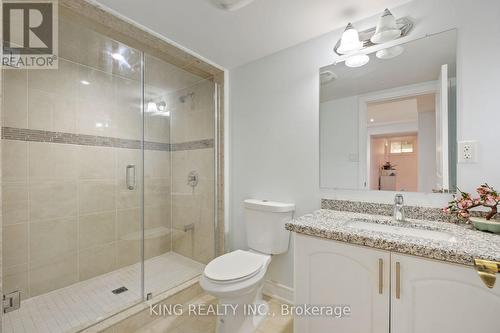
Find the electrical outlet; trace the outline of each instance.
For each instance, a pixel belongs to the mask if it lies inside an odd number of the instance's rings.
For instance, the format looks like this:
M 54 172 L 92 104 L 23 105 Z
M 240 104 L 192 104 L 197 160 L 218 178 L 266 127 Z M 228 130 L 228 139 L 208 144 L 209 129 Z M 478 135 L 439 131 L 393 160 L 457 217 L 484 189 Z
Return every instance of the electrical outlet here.
M 460 141 L 458 144 L 458 162 L 461 163 L 477 163 L 477 145 L 478 145 L 477 141 Z

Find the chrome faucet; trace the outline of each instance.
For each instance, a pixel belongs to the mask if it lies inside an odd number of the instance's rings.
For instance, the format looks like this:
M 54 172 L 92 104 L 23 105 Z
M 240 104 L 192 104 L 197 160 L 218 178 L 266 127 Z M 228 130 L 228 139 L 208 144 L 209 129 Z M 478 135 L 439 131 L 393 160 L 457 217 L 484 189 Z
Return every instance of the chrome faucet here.
M 404 199 L 402 194 L 397 194 L 395 195 L 394 204 L 394 208 L 393 217 L 395 221 L 400 222 L 404 222 L 405 220 L 404 207 Z

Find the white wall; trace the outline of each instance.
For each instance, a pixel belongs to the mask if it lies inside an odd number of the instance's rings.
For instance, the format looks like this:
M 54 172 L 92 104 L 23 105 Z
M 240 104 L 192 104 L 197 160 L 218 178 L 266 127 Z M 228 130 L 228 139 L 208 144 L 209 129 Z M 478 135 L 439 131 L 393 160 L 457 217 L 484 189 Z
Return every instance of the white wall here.
M 358 136 L 359 129 L 358 96 L 350 96 L 352 97 L 341 98 L 325 102 L 320 104 L 320 186 L 328 188 L 336 187 L 339 188 L 358 188 L 358 174 L 359 160 L 358 151 L 359 149 Z
M 232 248 L 245 248 L 246 244 L 241 201 L 248 197 L 255 197 L 294 202 L 297 206 L 297 216 L 319 208 L 321 197 L 388 202 L 393 202 L 393 192 L 336 191 L 319 191 L 319 123 L 319 84 L 318 69 L 334 61 L 332 48 L 341 34 L 341 29 L 235 69 L 230 72 L 231 148 L 230 208 Z M 479 163 L 458 166 L 458 184 L 462 189 L 471 190 L 479 183 L 485 181 L 500 188 L 500 154 L 498 148 L 498 126 L 500 122 L 500 100 L 497 95 L 500 84 L 500 67 L 498 63 L 500 45 L 494 37 L 500 35 L 500 0 L 418 0 L 392 10 L 396 16 L 410 15 L 417 24 L 410 37 L 413 38 L 458 27 L 458 140 L 479 140 Z M 272 260 L 269 278 L 289 286 L 293 285 L 292 250 Z M 442 206 L 449 197 L 433 194 L 406 193 L 407 204 L 420 204 L 426 206 Z M 377 18 L 373 17 L 355 25 L 361 30 L 375 25 Z

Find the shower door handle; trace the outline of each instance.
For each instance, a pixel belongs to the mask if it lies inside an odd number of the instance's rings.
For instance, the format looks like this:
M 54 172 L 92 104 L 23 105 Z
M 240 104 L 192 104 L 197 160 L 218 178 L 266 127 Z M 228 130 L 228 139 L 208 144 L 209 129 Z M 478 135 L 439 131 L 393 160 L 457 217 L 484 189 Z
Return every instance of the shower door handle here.
M 136 170 L 135 165 L 127 165 L 126 170 L 126 185 L 128 190 L 135 190 L 136 186 Z

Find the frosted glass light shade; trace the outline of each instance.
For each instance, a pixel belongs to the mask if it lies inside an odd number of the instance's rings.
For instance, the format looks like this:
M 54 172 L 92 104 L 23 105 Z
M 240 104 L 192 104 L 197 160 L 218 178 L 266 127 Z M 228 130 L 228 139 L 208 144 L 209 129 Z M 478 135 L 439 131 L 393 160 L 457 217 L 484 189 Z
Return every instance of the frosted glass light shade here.
M 404 52 L 404 47 L 399 45 L 396 45 L 396 46 L 380 50 L 376 52 L 376 56 L 377 58 L 386 60 L 387 59 L 391 59 L 396 57 L 400 55 Z
M 363 47 L 363 43 L 359 40 L 359 36 L 358 32 L 350 22 L 343 32 L 341 40 L 340 45 L 337 50 L 338 53 L 343 54 L 347 54 L 352 53 L 359 50 Z
M 379 19 L 374 35 L 370 39 L 373 44 L 379 44 L 387 42 L 393 40 L 397 38 L 401 35 L 401 30 L 397 27 L 396 20 L 392 14 L 388 9 L 385 9 L 382 15 Z
M 346 59 L 345 62 L 346 66 L 354 68 L 359 67 L 366 65 L 369 61 L 370 59 L 368 55 L 364 54 L 356 54 Z

